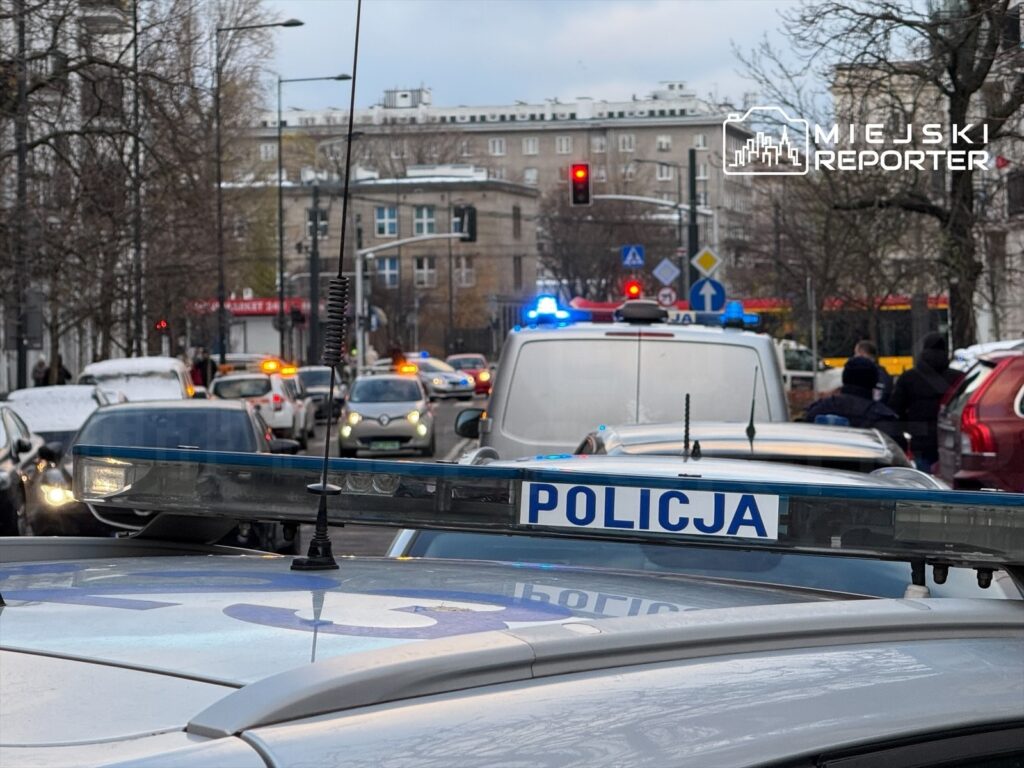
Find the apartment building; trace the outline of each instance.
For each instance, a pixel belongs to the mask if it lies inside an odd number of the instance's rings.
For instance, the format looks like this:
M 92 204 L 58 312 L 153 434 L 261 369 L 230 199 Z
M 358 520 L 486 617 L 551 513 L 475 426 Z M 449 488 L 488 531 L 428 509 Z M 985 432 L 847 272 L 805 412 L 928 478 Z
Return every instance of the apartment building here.
M 535 188 L 543 195 L 569 195 L 568 170 L 572 163 L 590 162 L 594 194 L 627 194 L 665 201 L 670 213 L 672 203 L 688 203 L 689 148 L 696 149 L 697 203 L 702 208 L 700 245 L 715 245 L 726 259 L 745 238 L 745 222 L 752 196 L 749 178 L 724 176 L 721 169 L 723 118 L 736 109 L 709 103 L 688 90 L 684 81 L 661 82 L 650 94 L 619 102 L 583 97 L 567 103 L 554 99 L 535 104 L 436 107 L 430 88 L 388 90 L 373 107 L 357 110 L 353 123 L 360 135 L 353 149 L 353 160 L 388 177 L 401 177 L 410 165 L 458 163 L 485 169 L 489 178 Z M 337 165 L 343 158 L 347 113 L 342 110 L 288 110 L 281 117 L 283 157 L 286 179 L 301 178 L 304 169 Z M 261 174 L 276 174 L 278 115 L 265 111 L 247 138 L 249 158 Z M 637 215 L 651 214 L 650 204 L 637 203 Z
M 489 177 L 486 170 L 456 165 L 408 167 L 406 175 L 390 179 L 359 171 L 351 185 L 344 272 L 355 277 L 355 249 L 382 249 L 366 259 L 364 284 L 371 321 L 369 342 L 382 352 L 397 342 L 407 349 L 427 349 L 437 354 L 458 350 L 495 352 L 510 328 L 521 320 L 520 309 L 533 293 L 537 275 L 537 237 L 538 189 Z M 287 295 L 306 298 L 309 294 L 310 260 L 315 231 L 322 286 L 337 273 L 340 248 L 342 205 L 340 186 L 328 180 L 310 179 L 308 184 L 286 184 L 283 189 Z M 468 205 L 476 208 L 477 240 L 472 243 L 440 238 L 391 248 L 387 245 L 412 237 L 451 234 L 454 207 Z M 302 357 L 304 328 L 301 323 L 292 330 L 293 349 Z M 319 201 L 319 213 L 312 206 L 314 183 Z

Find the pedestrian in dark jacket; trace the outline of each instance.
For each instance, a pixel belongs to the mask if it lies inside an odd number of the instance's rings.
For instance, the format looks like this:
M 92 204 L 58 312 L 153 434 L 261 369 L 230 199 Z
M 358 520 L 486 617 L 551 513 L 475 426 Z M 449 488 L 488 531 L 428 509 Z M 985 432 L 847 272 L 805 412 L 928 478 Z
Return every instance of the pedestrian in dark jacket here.
M 901 429 L 911 435 L 911 448 L 917 468 L 928 472 L 938 460 L 937 433 L 937 415 L 942 397 L 960 375 L 949 367 L 948 348 L 944 334 L 932 332 L 924 337 L 921 350 L 916 358 L 914 367 L 901 374 L 896 383 L 889 403 L 901 421 Z
M 56 362 L 50 366 L 47 371 L 46 378 L 47 382 L 52 382 L 57 385 L 65 385 L 72 377 L 71 373 L 63 364 L 62 356 L 58 355 Z M 57 371 L 54 373 L 54 367 Z
M 878 400 L 888 406 L 893 387 L 893 377 L 877 361 L 877 346 L 870 340 L 865 339 L 857 342 L 854 351 L 855 356 L 867 358 L 875 364 L 878 374 L 877 382 L 874 388 L 874 399 Z
M 883 403 L 874 399 L 874 391 L 877 381 L 877 368 L 874 362 L 864 357 L 855 356 L 848 359 L 844 367 L 841 386 L 839 393 L 817 400 L 807 409 L 805 417 L 807 421 L 822 423 L 836 423 L 834 417 L 844 419 L 849 426 L 861 428 L 875 428 L 888 435 L 902 447 L 906 447 L 895 413 Z
M 199 385 L 209 388 L 213 379 L 217 372 L 217 366 L 204 347 L 198 347 L 193 362 L 193 370 L 198 371 Z

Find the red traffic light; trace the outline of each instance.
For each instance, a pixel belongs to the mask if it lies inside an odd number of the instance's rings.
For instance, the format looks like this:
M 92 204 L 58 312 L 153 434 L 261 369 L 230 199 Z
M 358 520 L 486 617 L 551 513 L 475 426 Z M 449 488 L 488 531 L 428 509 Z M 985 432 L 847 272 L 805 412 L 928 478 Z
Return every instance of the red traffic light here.
M 158 319 L 154 324 L 154 328 L 158 331 L 166 331 L 168 328 L 168 323 L 166 319 Z
M 626 282 L 624 288 L 624 292 L 627 299 L 638 299 L 643 295 L 642 286 L 640 280 L 632 279 Z
M 570 168 L 571 196 L 571 205 L 575 206 L 580 205 L 591 205 L 591 184 L 589 170 L 589 164 L 573 164 Z

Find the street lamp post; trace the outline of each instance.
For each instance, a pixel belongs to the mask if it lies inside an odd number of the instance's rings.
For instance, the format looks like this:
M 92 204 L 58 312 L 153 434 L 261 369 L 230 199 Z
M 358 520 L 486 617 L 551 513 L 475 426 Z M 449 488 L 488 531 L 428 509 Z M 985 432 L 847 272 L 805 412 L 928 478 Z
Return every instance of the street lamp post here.
M 216 194 L 217 257 L 218 263 L 218 340 L 220 364 L 226 363 L 226 313 L 225 302 L 226 296 L 225 277 L 223 225 L 222 157 L 220 104 L 221 98 L 221 70 L 220 37 L 222 33 L 278 27 L 295 27 L 304 25 L 302 21 L 295 19 L 291 19 L 281 22 L 215 27 L 214 95 Z
M 276 134 L 277 152 L 277 186 L 278 208 L 278 281 L 279 289 L 278 294 L 279 302 L 278 313 L 279 335 L 279 352 L 280 356 L 283 360 L 286 354 L 285 341 L 286 332 L 284 318 L 285 291 L 284 284 L 284 216 L 283 191 L 282 112 L 282 85 L 288 83 L 323 81 L 342 81 L 351 80 L 351 76 L 347 74 L 341 74 L 334 76 L 313 77 L 305 78 L 277 78 L 277 130 Z

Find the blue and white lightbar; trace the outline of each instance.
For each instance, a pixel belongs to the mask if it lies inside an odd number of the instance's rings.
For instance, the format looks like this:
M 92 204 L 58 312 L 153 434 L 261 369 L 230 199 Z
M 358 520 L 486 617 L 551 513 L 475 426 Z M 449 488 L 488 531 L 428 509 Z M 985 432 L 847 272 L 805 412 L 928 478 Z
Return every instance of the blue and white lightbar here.
M 327 479 L 343 491 L 329 500 L 329 521 L 411 528 L 559 535 L 583 538 L 765 549 L 898 560 L 922 560 L 933 564 L 981 568 L 1024 567 L 1024 494 L 1014 494 L 708 480 L 686 477 L 641 477 L 516 466 L 469 466 L 332 458 Z M 305 523 L 314 523 L 316 503 L 305 487 L 319 480 L 321 459 L 258 454 L 74 446 L 74 494 L 106 517 L 124 514 L 138 521 L 137 512 Z

